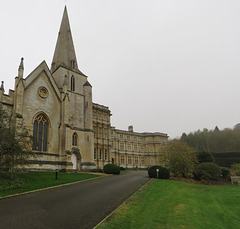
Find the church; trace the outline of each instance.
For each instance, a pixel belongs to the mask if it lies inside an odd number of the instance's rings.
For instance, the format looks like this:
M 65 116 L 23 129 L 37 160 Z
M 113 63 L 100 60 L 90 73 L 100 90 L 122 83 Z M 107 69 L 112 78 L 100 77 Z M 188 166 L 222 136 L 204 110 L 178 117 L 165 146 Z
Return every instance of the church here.
M 28 129 L 33 137 L 32 150 L 37 157 L 28 160 L 25 168 L 33 170 L 47 170 L 74 171 L 89 170 L 97 168 L 103 168 L 104 164 L 113 163 L 125 168 L 137 168 L 144 169 L 150 166 L 158 163 L 158 153 L 162 145 L 168 142 L 168 138 L 167 134 L 161 133 L 138 133 L 133 131 L 133 126 L 129 126 L 127 131 L 117 129 L 111 126 L 110 118 L 112 114 L 109 107 L 92 102 L 92 87 L 88 78 L 79 68 L 74 47 L 70 25 L 66 6 L 65 6 L 51 67 L 44 61 L 37 66 L 28 76 L 24 78 L 24 58 L 21 59 L 18 71 L 18 75 L 15 79 L 15 83 L 14 90 L 9 90 L 8 94 L 4 94 L 4 87 L 3 80 L 0 89 L 0 102 L 6 110 L 11 112 L 15 115 L 16 119 L 23 119 Z

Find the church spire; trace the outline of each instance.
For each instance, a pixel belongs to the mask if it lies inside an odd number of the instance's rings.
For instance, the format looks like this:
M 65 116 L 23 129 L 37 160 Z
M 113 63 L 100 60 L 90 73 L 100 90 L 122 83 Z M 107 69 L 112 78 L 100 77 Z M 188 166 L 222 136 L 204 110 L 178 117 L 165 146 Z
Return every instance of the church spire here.
M 72 37 L 68 15 L 66 5 L 65 7 L 60 28 L 54 54 L 51 67 L 51 71 L 53 72 L 60 66 L 61 66 L 77 71 L 81 73 L 78 68 L 76 56 Z

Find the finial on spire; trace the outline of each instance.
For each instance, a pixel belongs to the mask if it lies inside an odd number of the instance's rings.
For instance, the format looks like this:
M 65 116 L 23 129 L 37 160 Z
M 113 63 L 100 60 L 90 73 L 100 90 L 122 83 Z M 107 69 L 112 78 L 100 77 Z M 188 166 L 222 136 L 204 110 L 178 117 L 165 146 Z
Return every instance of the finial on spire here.
M 0 90 L 2 90 L 4 93 L 4 81 L 1 81 L 1 85 Z
M 19 67 L 19 69 L 23 69 L 24 71 L 24 67 L 23 62 L 24 58 L 22 56 L 21 61 Z
M 18 71 L 18 76 L 19 78 L 23 78 L 23 74 L 24 66 L 23 62 L 24 58 L 22 56 L 21 60 Z

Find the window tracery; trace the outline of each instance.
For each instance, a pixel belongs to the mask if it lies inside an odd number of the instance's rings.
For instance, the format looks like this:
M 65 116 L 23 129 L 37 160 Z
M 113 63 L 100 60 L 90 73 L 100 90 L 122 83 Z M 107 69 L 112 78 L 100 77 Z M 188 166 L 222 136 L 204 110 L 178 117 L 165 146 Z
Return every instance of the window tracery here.
M 33 129 L 33 144 L 32 149 L 34 150 L 43 151 L 47 151 L 47 146 L 48 128 L 49 125 L 47 117 L 42 113 L 38 115 L 37 115 L 34 120 Z

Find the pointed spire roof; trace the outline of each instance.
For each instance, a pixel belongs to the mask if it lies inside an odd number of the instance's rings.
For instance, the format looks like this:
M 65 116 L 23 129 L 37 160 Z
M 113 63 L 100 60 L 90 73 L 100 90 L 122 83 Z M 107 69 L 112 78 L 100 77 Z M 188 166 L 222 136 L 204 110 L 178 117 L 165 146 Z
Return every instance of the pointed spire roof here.
M 52 72 L 53 72 L 60 66 L 62 66 L 73 70 L 74 71 L 80 72 L 82 74 L 79 70 L 78 67 L 75 51 L 72 37 L 70 25 L 66 5 L 65 7 L 60 28 L 54 54 L 52 62 L 51 71 Z

